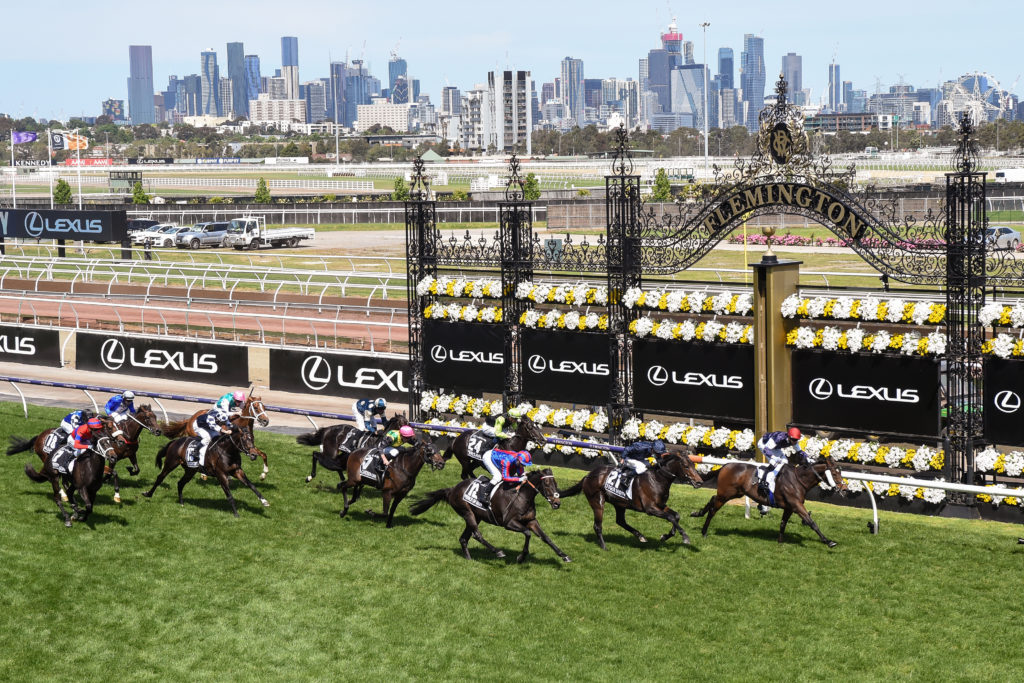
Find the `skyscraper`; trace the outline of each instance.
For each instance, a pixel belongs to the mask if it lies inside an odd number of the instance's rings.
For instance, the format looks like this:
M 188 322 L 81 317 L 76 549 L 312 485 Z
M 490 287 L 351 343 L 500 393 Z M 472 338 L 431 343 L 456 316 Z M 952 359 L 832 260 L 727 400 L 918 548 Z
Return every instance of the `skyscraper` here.
M 782 57 L 781 71 L 787 83 L 787 98 L 790 102 L 802 105 L 805 104 L 802 100 L 802 57 L 792 52 Z
M 524 146 L 527 155 L 532 154 L 532 79 L 529 71 L 504 70 L 488 72 L 488 88 L 494 109 L 491 132 L 493 136 L 493 143 L 500 151 L 512 151 L 518 146 Z M 582 62 L 579 67 L 582 76 Z M 563 61 L 563 74 L 565 68 Z M 580 92 L 582 96 L 582 86 Z
M 763 38 L 750 34 L 744 34 L 744 49 L 741 53 L 741 68 L 740 79 L 745 111 L 745 124 L 750 132 L 754 132 L 758 130 L 760 112 L 763 108 L 766 71 L 764 60 L 764 43 Z
M 232 84 L 232 99 L 230 105 L 231 109 L 235 116 L 248 116 L 248 100 L 247 91 L 246 68 L 243 43 L 239 42 L 227 43 L 227 63 L 228 77 Z M 226 110 L 228 103 L 222 103 Z
M 245 93 L 247 101 L 247 107 L 246 111 L 248 112 L 248 101 L 257 99 L 260 92 L 261 80 L 260 60 L 258 55 L 245 55 Z
M 216 52 L 212 49 L 201 52 L 201 67 L 200 71 L 201 81 L 201 95 L 199 115 L 220 116 L 222 110 L 220 100 L 220 75 Z
M 233 81 L 229 78 L 221 78 L 219 84 L 219 99 L 220 107 L 219 116 L 232 117 L 238 115 L 233 109 L 234 96 L 233 91 Z
M 321 123 L 326 119 L 327 113 L 327 89 L 322 81 L 311 81 L 301 85 L 299 90 L 302 90 L 306 104 L 306 123 Z
M 575 59 L 567 56 L 561 64 L 562 99 L 567 108 L 569 118 L 576 120 L 577 125 L 583 127 L 585 118 L 585 84 L 583 60 Z
M 345 93 L 343 114 L 341 123 L 347 127 L 351 127 L 353 123 L 357 118 L 358 105 L 371 104 L 371 99 L 374 89 L 369 72 L 362 60 L 353 60 L 346 70 L 345 81 Z
M 674 17 L 668 28 L 667 32 L 661 35 L 662 48 L 667 51 L 676 54 L 682 55 L 683 34 L 679 33 L 675 21 Z
M 330 89 L 326 94 L 327 100 L 326 105 L 327 117 L 336 123 L 341 123 L 345 120 L 346 102 L 346 86 L 347 64 L 343 62 L 330 62 Z
M 281 75 L 285 78 L 287 99 L 299 99 L 299 72 L 298 49 L 298 41 L 297 37 L 290 37 L 286 36 L 281 38 L 282 60 L 282 66 Z
M 839 112 L 841 108 L 841 91 L 842 83 L 840 77 L 840 66 L 834 62 L 829 65 L 828 76 L 828 109 L 833 112 Z
M 410 104 L 410 85 L 405 75 L 403 74 L 398 76 L 392 83 L 389 91 L 391 102 L 395 104 Z
M 461 115 L 461 94 L 458 88 L 453 86 L 445 86 L 442 91 L 441 104 L 441 112 L 450 115 Z
M 732 48 L 723 47 L 718 50 L 718 73 L 721 89 L 734 89 L 734 53 Z
M 399 57 L 393 52 L 388 64 L 388 69 L 389 79 L 388 83 L 389 93 L 394 91 L 396 82 L 399 77 L 404 77 L 408 83 L 408 73 L 406 60 Z M 396 103 L 406 103 L 410 100 L 407 99 L 401 102 L 391 100 Z
M 152 124 L 156 122 L 155 114 L 152 57 L 152 47 L 147 45 L 135 45 L 129 47 L 130 75 L 127 82 L 129 98 L 129 117 L 133 124 Z
M 704 90 L 706 86 L 706 69 L 704 64 L 683 65 L 671 72 L 671 79 L 672 113 L 685 115 L 680 121 L 681 125 L 692 127 L 702 131 L 704 124 Z

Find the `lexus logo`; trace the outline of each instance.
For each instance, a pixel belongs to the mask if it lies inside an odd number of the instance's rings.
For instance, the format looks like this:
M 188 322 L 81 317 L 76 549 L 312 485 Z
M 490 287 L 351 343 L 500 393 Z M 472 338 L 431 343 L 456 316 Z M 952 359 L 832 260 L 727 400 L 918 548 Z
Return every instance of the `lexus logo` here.
M 301 367 L 301 377 L 304 384 L 310 389 L 314 391 L 319 391 L 323 389 L 330 383 L 332 373 L 331 364 L 321 356 L 313 355 L 306 358 Z
M 831 397 L 833 393 L 833 386 L 831 382 L 823 378 L 816 378 L 809 383 L 809 391 L 811 396 L 819 400 L 825 400 Z
M 434 345 L 431 350 L 430 355 L 433 361 L 437 363 L 443 363 L 447 360 L 448 354 L 447 349 L 440 345 Z
M 1022 405 L 1022 401 L 1020 395 L 1013 391 L 1009 390 L 1005 390 L 996 394 L 994 401 L 995 407 L 1000 411 L 1007 414 L 1012 414 L 1018 411 Z
M 44 229 L 44 221 L 41 215 L 37 212 L 33 211 L 25 215 L 24 224 L 25 230 L 28 235 L 34 238 L 39 238 Z
M 532 355 L 528 361 L 528 367 L 534 374 L 540 374 L 544 372 L 547 364 L 545 359 L 539 355 Z
M 648 368 L 647 377 L 649 383 L 654 386 L 664 386 L 668 381 L 669 377 L 669 373 L 664 367 L 655 365 Z
M 118 339 L 110 338 L 105 341 L 101 347 L 100 354 L 103 365 L 112 371 L 116 371 L 122 367 L 126 359 L 126 353 L 124 345 Z

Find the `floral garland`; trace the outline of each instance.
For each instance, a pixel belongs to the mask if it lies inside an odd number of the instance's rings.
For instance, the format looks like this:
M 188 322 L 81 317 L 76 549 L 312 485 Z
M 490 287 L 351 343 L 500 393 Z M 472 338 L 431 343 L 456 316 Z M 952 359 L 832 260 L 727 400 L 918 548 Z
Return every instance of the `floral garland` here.
M 981 350 L 983 354 L 988 354 L 1003 358 L 1017 357 L 1024 356 L 1024 341 L 1018 338 L 1005 333 L 1000 333 L 993 338 L 983 342 Z
M 568 428 L 580 432 L 592 432 L 603 433 L 607 432 L 609 422 L 607 414 L 602 410 L 594 413 L 584 409 L 572 410 L 561 408 L 552 408 L 544 404 L 536 406 L 528 402 L 522 402 L 517 407 L 536 424 L 560 428 Z M 420 405 L 424 411 L 452 414 L 461 416 L 470 415 L 477 418 L 493 415 L 500 415 L 504 410 L 504 403 L 500 400 L 490 401 L 461 394 L 441 394 L 431 391 L 427 391 L 422 394 Z
M 946 306 L 938 302 L 908 301 L 901 299 L 880 300 L 872 297 L 861 299 L 850 297 L 831 298 L 824 295 L 806 299 L 794 294 L 786 298 L 781 305 L 781 314 L 787 318 L 822 318 L 838 320 L 856 320 L 878 322 L 925 324 L 939 324 L 945 322 Z
M 700 291 L 687 292 L 680 290 L 658 290 L 644 291 L 636 287 L 627 289 L 622 302 L 628 308 L 644 308 L 669 312 L 710 313 L 721 315 L 750 315 L 753 307 L 752 293 L 734 294 L 726 291 L 712 296 Z
M 938 356 L 944 354 L 946 349 L 946 337 L 945 333 L 935 332 L 925 335 L 914 332 L 891 334 L 885 331 L 869 333 L 859 328 L 844 330 L 830 326 L 818 329 L 801 326 L 787 333 L 786 344 L 799 349 L 821 348 L 830 351 L 839 351 L 883 353 L 897 352 L 904 355 L 929 355 Z
M 674 423 L 667 425 L 655 420 L 644 422 L 634 417 L 625 422 L 621 433 L 624 440 L 631 441 L 643 438 L 652 440 L 659 439 L 674 444 L 684 444 L 694 448 L 701 446 L 727 449 L 741 452 L 752 451 L 754 443 L 754 435 L 751 429 L 733 430 L 722 427 L 717 428 L 706 425 L 692 425 L 685 423 Z
M 975 458 L 975 469 L 979 472 L 992 472 L 1012 477 L 1017 477 L 1024 473 L 1024 451 L 1012 451 L 1008 453 L 1002 453 L 990 446 L 985 449 L 976 453 Z
M 541 312 L 531 309 L 520 315 L 519 324 L 529 328 L 576 330 L 576 331 L 597 330 L 603 331 L 608 329 L 608 316 L 591 313 L 582 314 L 575 311 L 563 312 L 555 309 L 545 312 Z
M 993 302 L 985 305 L 981 308 L 978 318 L 980 323 L 985 326 L 1003 326 L 1016 328 L 1020 328 L 1024 327 L 1024 302 L 1019 302 L 1012 306 L 997 302 Z
M 660 339 L 673 340 L 735 343 L 748 344 L 753 343 L 753 326 L 732 322 L 724 324 L 715 321 L 700 322 L 695 324 L 693 320 L 687 320 L 680 322 L 669 320 L 657 320 L 644 316 L 629 323 L 629 332 L 640 339 L 649 335 Z
M 608 289 L 604 286 L 593 287 L 584 283 L 572 284 L 551 285 L 526 281 L 518 284 L 515 293 L 516 299 L 532 301 L 536 303 L 558 303 L 577 306 L 592 305 L 608 305 Z
M 438 278 L 426 275 L 417 285 L 416 289 L 417 295 L 422 296 L 429 294 L 440 296 L 459 297 L 500 298 L 502 294 L 501 281 L 490 279 L 468 280 L 464 278 L 453 278 L 445 276 Z
M 565 454 L 573 454 L 582 455 L 589 458 L 594 458 L 602 456 L 604 451 L 597 449 L 589 449 L 584 447 L 545 443 L 542 447 L 543 452 L 547 453 L 558 452 Z M 451 427 L 458 427 L 478 429 L 481 425 L 454 419 L 450 420 L 442 420 L 437 418 L 426 419 L 426 424 Z M 444 435 L 450 435 L 450 432 L 439 430 L 427 430 L 429 435 L 435 438 Z M 600 443 L 592 438 L 576 439 L 585 442 Z
M 447 305 L 435 303 L 426 307 L 423 312 L 424 318 L 433 319 L 446 319 L 454 322 L 461 321 L 466 322 L 499 323 L 503 318 L 503 309 L 499 307 L 477 307 L 473 305 L 463 305 L 455 303 Z
M 976 494 L 976 499 L 980 501 L 990 503 L 997 507 L 1004 503 L 1013 506 L 1020 506 L 1024 509 L 1024 487 L 1015 489 L 1020 492 L 1021 496 L 1003 496 L 992 494 Z
M 944 451 L 923 445 L 906 449 L 896 446 L 881 445 L 875 442 L 859 442 L 848 439 L 830 440 L 817 437 L 803 437 L 800 442 L 802 449 L 812 458 L 829 456 L 836 461 L 886 466 L 890 468 L 910 468 L 920 472 L 935 470 L 941 471 L 944 466 Z
M 919 499 L 931 504 L 938 504 L 944 501 L 947 493 L 942 489 L 927 487 L 917 487 L 909 485 L 888 484 L 866 481 L 844 479 L 850 493 L 858 493 L 867 491 L 881 498 L 898 496 L 908 501 Z M 945 481 L 941 479 L 937 481 Z

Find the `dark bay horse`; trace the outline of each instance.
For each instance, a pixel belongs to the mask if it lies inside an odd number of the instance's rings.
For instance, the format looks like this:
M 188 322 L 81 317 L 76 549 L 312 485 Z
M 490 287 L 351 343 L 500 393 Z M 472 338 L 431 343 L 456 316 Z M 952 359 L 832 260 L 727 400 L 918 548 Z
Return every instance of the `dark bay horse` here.
M 778 539 L 779 544 L 783 542 L 786 525 L 794 512 L 817 533 L 821 541 L 831 548 L 837 546 L 836 542 L 827 538 L 812 519 L 804 504 L 806 493 L 822 482 L 835 487 L 842 493 L 848 489 L 834 461 L 828 456 L 813 464 L 785 465 L 777 476 L 774 497 L 776 506 L 783 509 Z M 701 533 L 706 538 L 710 523 L 716 512 L 729 500 L 743 496 L 747 496 L 759 504 L 770 505 L 767 496 L 762 493 L 758 484 L 759 468 L 752 464 L 740 463 L 729 463 L 717 471 L 717 492 L 701 510 L 690 513 L 693 518 L 707 515 Z
M 615 466 L 598 467 L 590 472 L 579 482 L 561 493 L 563 498 L 577 495 L 582 492 L 586 497 L 593 511 L 594 519 L 593 527 L 601 550 L 607 550 L 603 534 L 603 519 L 605 502 L 611 503 L 616 511 L 616 523 L 645 544 L 646 540 L 643 534 L 625 521 L 626 510 L 634 510 L 669 521 L 672 526 L 669 532 L 661 536 L 661 541 L 669 540 L 678 531 L 684 544 L 690 543 L 689 537 L 679 524 L 680 515 L 666 505 L 673 481 L 688 480 L 696 489 L 703 481 L 686 452 L 670 451 L 646 472 L 634 478 L 630 500 L 607 495 L 604 486 L 609 474 L 614 470 Z
M 418 474 L 424 465 L 429 463 L 432 469 L 437 470 L 443 469 L 445 461 L 428 440 L 420 435 L 414 448 L 405 452 L 401 452 L 391 460 L 381 482 L 370 482 L 374 487 L 382 491 L 383 503 L 383 514 L 386 518 L 386 528 L 392 528 L 394 514 L 398 504 L 407 496 L 414 486 Z M 344 506 L 339 515 L 344 518 L 350 506 L 358 499 L 364 484 L 359 470 L 363 459 L 370 449 L 358 449 L 350 454 L 347 459 L 347 468 L 348 480 L 343 482 L 340 487 L 343 496 Z M 349 488 L 354 489 L 351 500 L 346 496 Z M 377 516 L 373 511 L 367 510 L 368 515 Z
M 249 454 L 250 460 L 256 461 L 257 453 L 248 430 L 236 426 L 230 434 L 215 438 L 208 447 L 206 455 L 206 463 L 202 469 L 218 479 L 230 504 L 234 516 L 239 517 L 236 502 L 230 490 L 229 477 L 235 477 L 253 491 L 264 507 L 269 507 L 269 503 L 250 481 L 241 468 L 241 453 Z M 178 483 L 178 503 L 183 504 L 182 492 L 184 487 L 200 469 L 185 466 L 187 449 L 192 437 L 181 437 L 163 445 L 156 457 L 156 465 L 162 469 L 150 490 L 142 494 L 145 498 L 150 498 L 169 473 L 180 465 L 184 468 L 184 473 Z
M 110 449 L 97 451 L 95 446 L 77 460 L 70 475 L 61 475 L 52 465 L 52 455 L 43 455 L 42 471 L 38 472 L 27 462 L 24 469 L 27 476 L 33 481 L 40 483 L 49 481 L 53 487 L 54 499 L 64 519 L 65 527 L 72 527 L 72 519 L 68 515 L 62 503 L 63 486 L 67 487 L 67 497 L 78 521 L 85 522 L 92 511 L 98 492 L 102 485 L 104 477 L 104 464 L 114 457 Z M 84 514 L 76 505 L 74 496 L 77 491 L 85 506 Z
M 560 506 L 560 495 L 552 472 L 550 468 L 530 471 L 525 482 L 511 489 L 502 485 L 491 500 L 491 509 L 499 512 L 487 514 L 464 501 L 463 495 L 473 480 L 463 480 L 451 488 L 435 490 L 427 494 L 409 509 L 413 515 L 421 514 L 443 499 L 466 521 L 465 529 L 459 539 L 465 559 L 472 559 L 468 549 L 468 542 L 471 537 L 477 540 L 500 558 L 506 557 L 504 553 L 484 539 L 479 530 L 479 521 L 484 521 L 525 535 L 524 548 L 517 557 L 518 564 L 524 562 L 528 554 L 532 534 L 537 534 L 565 562 L 572 561 L 543 531 L 536 519 L 535 497 L 539 492 L 555 510 Z
M 503 450 L 514 452 L 525 450 L 528 442 L 532 441 L 540 446 L 546 443 L 546 437 L 536 423 L 524 415 L 519 421 L 516 431 L 512 437 L 498 442 L 497 447 Z M 444 454 L 446 460 L 454 455 L 462 467 L 461 478 L 466 479 L 470 478 L 477 467 L 483 467 L 482 460 L 474 458 L 469 455 L 469 439 L 476 431 L 467 431 L 461 433 L 451 444 Z
M 247 431 L 251 440 L 255 441 L 254 426 L 257 421 L 261 427 L 268 427 L 270 422 L 261 399 L 250 394 L 241 407 L 238 415 L 231 417 L 232 424 Z M 188 418 L 180 420 L 167 422 L 163 427 L 164 435 L 171 439 L 186 436 L 196 436 L 193 426 L 194 421 L 211 409 L 207 408 L 198 411 Z M 269 470 L 266 453 L 256 447 L 255 452 L 263 460 L 263 470 L 260 476 L 261 481 L 265 479 Z
M 315 446 L 319 445 L 320 449 L 312 452 L 312 466 L 310 475 L 306 479 L 307 484 L 315 478 L 318 463 L 329 470 L 338 472 L 340 478 L 339 489 L 345 480 L 344 473 L 347 467 L 347 457 L 351 451 L 342 454 L 339 449 L 348 437 L 355 429 L 355 425 L 339 424 L 320 428 L 313 432 L 303 434 L 296 437 L 296 441 L 301 445 Z M 393 429 L 397 430 L 402 426 L 407 425 L 408 421 L 404 413 L 397 413 L 384 424 L 383 433 Z M 367 432 L 356 442 L 356 448 L 367 448 L 376 441 L 374 435 Z

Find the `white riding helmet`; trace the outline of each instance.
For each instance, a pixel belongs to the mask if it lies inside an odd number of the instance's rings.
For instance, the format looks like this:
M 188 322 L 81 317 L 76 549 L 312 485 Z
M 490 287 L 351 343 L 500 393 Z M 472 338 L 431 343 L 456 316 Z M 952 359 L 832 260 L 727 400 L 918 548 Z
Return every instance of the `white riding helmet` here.
M 126 400 L 133 400 L 135 397 L 134 392 L 130 390 L 127 390 L 122 393 L 122 398 Z

